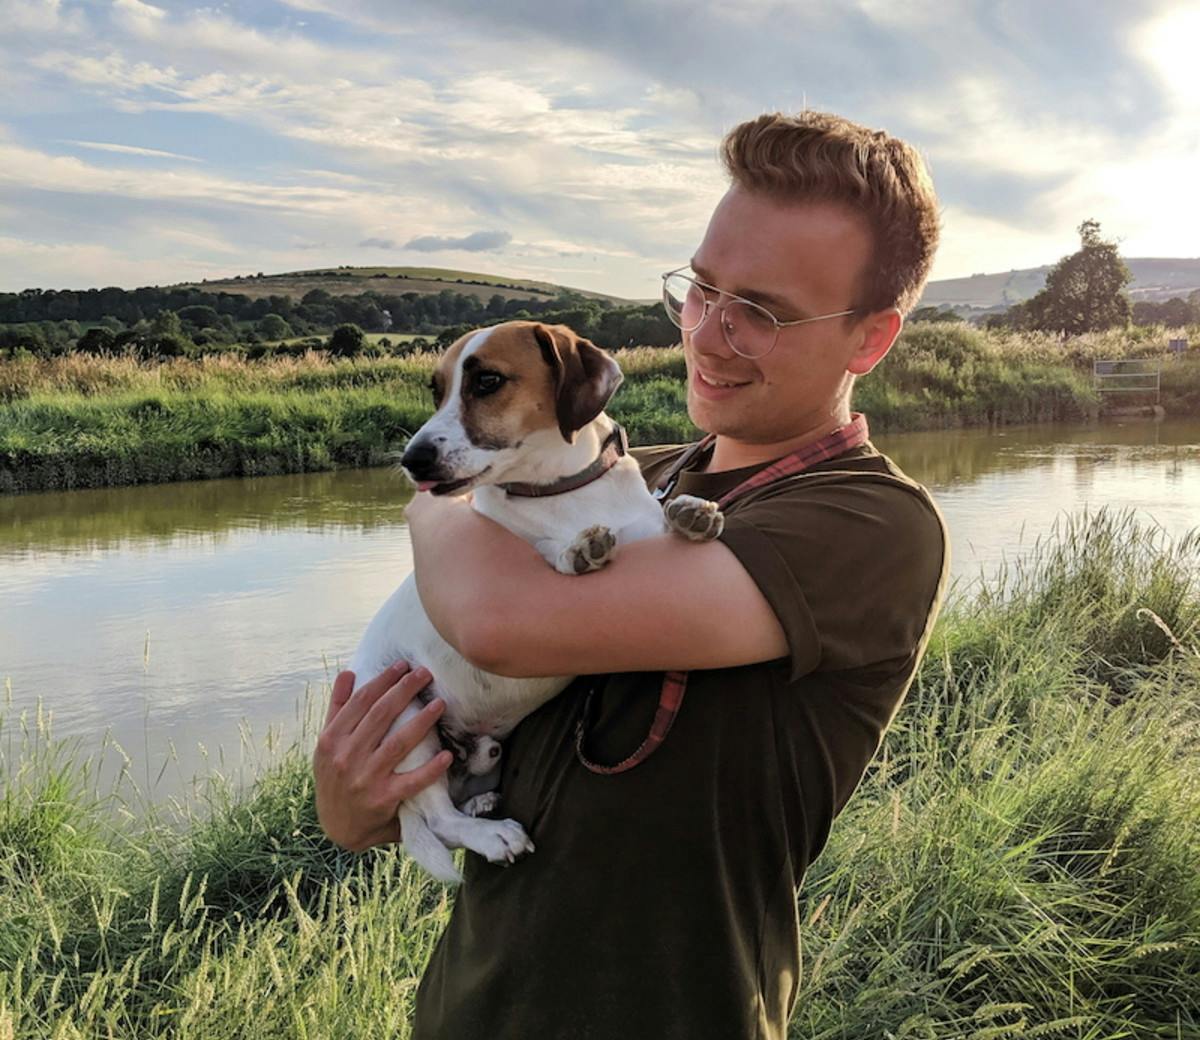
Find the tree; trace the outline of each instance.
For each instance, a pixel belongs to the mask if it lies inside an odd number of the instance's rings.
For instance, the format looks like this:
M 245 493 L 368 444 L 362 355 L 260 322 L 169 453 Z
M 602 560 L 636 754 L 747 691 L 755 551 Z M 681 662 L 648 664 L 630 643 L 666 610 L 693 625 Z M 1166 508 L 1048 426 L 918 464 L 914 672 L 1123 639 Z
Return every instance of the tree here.
M 76 349 L 81 352 L 96 355 L 113 352 L 116 336 L 112 331 L 104 327 L 97 326 L 89 329 L 77 340 Z
M 175 357 L 187 354 L 191 344 L 189 339 L 184 335 L 181 321 L 177 313 L 171 310 L 161 310 L 151 321 L 148 339 L 141 345 L 145 356 Z
M 258 322 L 257 331 L 264 340 L 275 341 L 286 339 L 292 335 L 292 329 L 283 317 L 274 313 L 269 313 Z
M 943 308 L 933 305 L 928 305 L 915 309 L 907 318 L 908 323 L 929 322 L 959 322 L 963 320 L 961 316 L 951 308 L 947 307 Z
M 336 356 L 348 357 L 355 356 L 362 352 L 364 344 L 364 334 L 362 329 L 354 324 L 342 324 L 335 328 L 330 338 L 327 349 L 332 354 Z
M 1196 298 L 1196 303 L 1176 297 L 1163 302 L 1141 301 L 1133 303 L 1133 320 L 1135 324 L 1142 325 L 1160 324 L 1172 328 L 1182 327 L 1194 323 L 1200 323 L 1200 293 L 1192 293 Z
M 177 313 L 181 321 L 198 330 L 212 328 L 220 324 L 221 317 L 212 306 L 200 305 L 191 305 L 180 309 Z
M 183 331 L 181 322 L 177 313 L 171 310 L 162 310 L 152 318 L 150 329 L 153 334 L 159 336 L 181 336 Z
M 1080 224 L 1081 247 L 1077 252 L 1061 259 L 1048 273 L 1045 287 L 1023 305 L 1023 317 L 1029 328 L 1075 334 L 1127 325 L 1131 317 L 1131 304 L 1123 290 L 1133 276 L 1118 253 L 1116 244 L 1101 239 L 1099 222 L 1089 219 Z

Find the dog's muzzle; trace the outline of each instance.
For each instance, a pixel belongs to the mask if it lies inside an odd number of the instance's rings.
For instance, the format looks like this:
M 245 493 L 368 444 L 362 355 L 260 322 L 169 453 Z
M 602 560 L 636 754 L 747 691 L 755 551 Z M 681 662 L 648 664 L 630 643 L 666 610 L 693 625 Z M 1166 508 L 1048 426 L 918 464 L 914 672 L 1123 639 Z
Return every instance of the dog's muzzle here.
M 401 464 L 414 480 L 421 482 L 425 481 L 445 479 L 445 474 L 437 472 L 439 453 L 438 448 L 432 442 L 415 439 L 409 443 L 400 460 Z

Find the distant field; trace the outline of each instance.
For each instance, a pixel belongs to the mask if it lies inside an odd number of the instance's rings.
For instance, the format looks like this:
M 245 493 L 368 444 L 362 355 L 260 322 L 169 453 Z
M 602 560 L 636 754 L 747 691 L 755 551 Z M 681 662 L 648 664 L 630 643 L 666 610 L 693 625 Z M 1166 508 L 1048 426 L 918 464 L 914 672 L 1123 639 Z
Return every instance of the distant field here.
M 335 296 L 354 295 L 371 290 L 396 294 L 408 292 L 431 294 L 449 290 L 485 301 L 498 294 L 505 299 L 552 298 L 568 288 L 547 282 L 450 269 L 405 267 L 355 267 L 337 269 L 325 268 L 257 277 L 234 278 L 198 283 L 183 283 L 183 287 L 193 287 L 204 291 L 236 293 L 255 298 L 279 295 L 298 300 L 313 289 L 321 289 Z M 570 289 L 588 298 L 608 300 L 618 304 L 630 304 L 634 301 L 586 290 Z

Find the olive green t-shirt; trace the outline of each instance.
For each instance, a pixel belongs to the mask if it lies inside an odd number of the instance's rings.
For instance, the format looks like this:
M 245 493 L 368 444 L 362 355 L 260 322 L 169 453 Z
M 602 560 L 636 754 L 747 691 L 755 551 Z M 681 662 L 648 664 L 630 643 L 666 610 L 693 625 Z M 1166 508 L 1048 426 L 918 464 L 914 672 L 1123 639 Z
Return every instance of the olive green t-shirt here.
M 537 851 L 507 869 L 467 854 L 466 880 L 418 991 L 414 1024 L 417 1040 L 783 1040 L 801 967 L 795 895 L 807 868 L 826 843 L 832 821 L 853 793 L 906 693 L 924 648 L 944 588 L 947 558 L 945 527 L 928 494 L 869 444 L 745 496 L 728 507 L 722 540 L 758 585 L 785 629 L 790 655 L 759 665 L 691 672 L 685 701 L 664 744 L 644 763 L 618 776 L 591 773 L 576 760 L 574 730 L 584 691 L 595 685 L 597 706 L 586 746 L 593 761 L 617 762 L 645 737 L 658 702 L 661 673 L 582 678 L 521 723 L 506 745 L 500 815 L 519 820 L 531 834 Z M 683 473 L 672 492 L 717 498 L 753 473 L 753 469 Z M 651 487 L 684 448 L 644 449 L 637 453 Z

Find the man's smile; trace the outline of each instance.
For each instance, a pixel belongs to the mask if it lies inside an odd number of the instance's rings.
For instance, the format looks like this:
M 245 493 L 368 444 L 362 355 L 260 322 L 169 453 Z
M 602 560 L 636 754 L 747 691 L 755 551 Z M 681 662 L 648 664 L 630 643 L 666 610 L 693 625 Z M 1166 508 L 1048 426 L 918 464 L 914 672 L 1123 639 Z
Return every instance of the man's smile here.
M 719 378 L 713 375 L 706 374 L 697 367 L 693 369 L 693 386 L 700 395 L 712 399 L 720 399 L 730 395 L 740 388 L 750 385 L 750 380 L 735 380 L 727 378 Z

